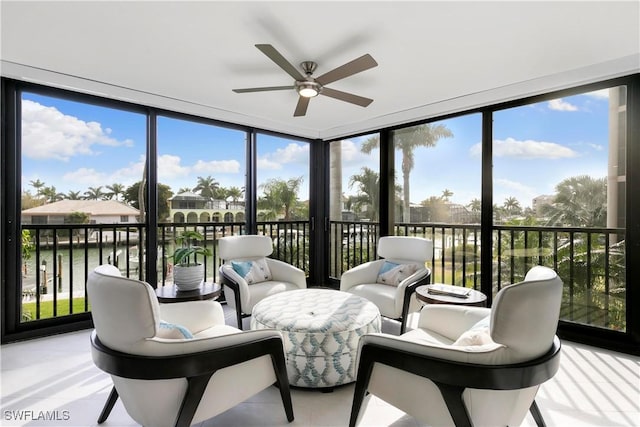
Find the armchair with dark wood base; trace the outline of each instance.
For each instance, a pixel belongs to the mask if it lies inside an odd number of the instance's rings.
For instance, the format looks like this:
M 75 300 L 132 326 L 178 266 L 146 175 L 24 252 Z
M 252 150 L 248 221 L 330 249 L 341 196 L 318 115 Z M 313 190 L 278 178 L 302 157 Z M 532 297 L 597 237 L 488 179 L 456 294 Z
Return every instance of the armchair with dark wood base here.
M 114 386 L 99 418 L 98 424 L 106 420 L 119 397 L 128 414 L 142 426 L 153 427 L 187 426 L 204 421 L 238 404 L 275 383 L 279 389 L 288 422 L 294 420 L 282 338 L 280 332 L 267 330 L 244 332 L 224 324 L 224 316 L 220 304 L 215 301 L 199 301 L 159 305 L 153 290 L 147 283 L 121 277 L 117 268 L 105 264 L 90 274 L 87 284 L 95 327 L 91 337 L 91 349 L 94 362 L 98 368 L 111 375 Z
M 373 394 L 431 426 L 493 426 L 520 425 L 529 410 L 538 426 L 546 425 L 534 400 L 539 386 L 553 377 L 559 368 L 561 345 L 556 333 L 562 295 L 562 282 L 554 271 L 546 267 L 536 266 L 527 273 L 524 281 L 504 288 L 497 294 L 492 309 L 449 305 L 427 305 L 422 309 L 416 328 L 400 336 L 372 333 L 360 339 L 358 372 L 349 426 L 355 427 L 367 393 Z

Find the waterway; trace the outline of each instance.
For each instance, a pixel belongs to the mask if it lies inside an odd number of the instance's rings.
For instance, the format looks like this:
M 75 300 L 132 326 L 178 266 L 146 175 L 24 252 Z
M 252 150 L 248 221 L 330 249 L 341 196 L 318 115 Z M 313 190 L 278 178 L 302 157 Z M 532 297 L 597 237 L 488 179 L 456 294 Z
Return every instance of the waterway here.
M 58 248 L 54 256 L 53 249 L 40 249 L 38 257 L 34 251 L 31 257 L 23 263 L 22 289 L 24 294 L 33 294 L 36 290 L 36 283 L 40 283 L 40 293 L 44 298 L 44 295 L 53 295 L 54 289 L 59 293 L 70 293 L 84 295 L 84 288 L 89 272 L 99 265 L 104 264 L 117 264 L 123 274 L 127 275 L 127 269 L 130 277 L 138 277 L 139 259 L 137 246 L 118 245 L 114 250 L 113 244 L 107 248 L 92 247 L 85 250 L 83 246 L 75 245 L 69 247 Z M 162 265 L 159 261 L 159 271 L 162 271 Z

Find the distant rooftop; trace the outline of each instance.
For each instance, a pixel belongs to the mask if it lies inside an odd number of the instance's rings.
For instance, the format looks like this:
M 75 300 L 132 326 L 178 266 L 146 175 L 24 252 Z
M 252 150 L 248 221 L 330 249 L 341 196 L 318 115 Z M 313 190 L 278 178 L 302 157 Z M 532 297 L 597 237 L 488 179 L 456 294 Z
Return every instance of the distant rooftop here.
M 139 215 L 139 210 L 131 207 L 121 202 L 114 200 L 64 200 L 51 203 L 21 211 L 23 215 L 60 215 L 69 214 L 75 212 L 83 212 L 93 216 L 117 215 L 122 216 Z

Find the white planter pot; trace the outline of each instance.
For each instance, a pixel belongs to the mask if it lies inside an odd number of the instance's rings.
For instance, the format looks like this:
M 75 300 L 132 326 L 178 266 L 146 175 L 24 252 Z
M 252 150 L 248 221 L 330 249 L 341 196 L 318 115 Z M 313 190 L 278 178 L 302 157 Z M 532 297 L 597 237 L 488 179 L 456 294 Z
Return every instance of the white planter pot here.
M 173 275 L 174 282 L 178 289 L 182 291 L 185 291 L 197 289 L 204 281 L 204 264 L 198 264 L 196 265 L 186 266 L 176 265 L 174 266 Z

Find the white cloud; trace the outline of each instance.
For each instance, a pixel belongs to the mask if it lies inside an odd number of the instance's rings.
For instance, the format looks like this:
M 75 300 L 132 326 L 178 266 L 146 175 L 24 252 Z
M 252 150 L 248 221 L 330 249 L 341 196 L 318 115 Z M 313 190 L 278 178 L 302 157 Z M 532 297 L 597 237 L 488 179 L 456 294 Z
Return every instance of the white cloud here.
M 585 93 L 585 95 L 596 98 L 601 99 L 608 99 L 609 97 L 610 90 L 608 89 L 600 89 L 602 90 L 592 91 L 594 92 Z
M 293 163 L 305 165 L 309 163 L 309 144 L 304 144 L 291 143 L 283 148 L 279 148 L 274 152 L 268 153 L 258 158 L 257 165 L 258 168 L 268 170 L 281 170 L 284 164 L 291 164 Z
M 158 157 L 158 180 L 162 182 L 166 182 L 178 177 L 184 177 L 189 175 L 190 171 L 189 167 L 181 165 L 181 158 L 178 156 L 165 154 Z
M 240 173 L 240 163 L 236 160 L 220 160 L 206 161 L 198 160 L 192 168 L 192 172 L 203 173 L 215 174 L 226 173 Z
M 71 172 L 65 173 L 62 178 L 63 181 L 69 183 L 81 183 L 83 187 L 94 187 L 107 185 L 112 182 L 107 175 L 92 168 L 81 168 Z
M 551 110 L 562 111 L 578 111 L 578 107 L 568 102 L 562 100 L 562 98 L 557 98 L 559 99 L 555 99 L 548 102 L 548 106 Z
M 67 183 L 71 187 L 80 183 L 86 187 L 91 186 L 96 187 L 109 185 L 113 183 L 119 183 L 128 186 L 141 180 L 144 167 L 144 160 L 142 157 L 139 162 L 131 163 L 127 166 L 114 171 L 104 172 L 100 172 L 93 168 L 81 168 L 64 174 L 62 178 L 63 182 Z
M 540 194 L 540 190 L 529 186 L 520 182 L 502 178 L 494 179 L 494 204 L 501 205 L 507 197 L 516 197 L 523 208 L 531 205 L 532 199 Z
M 257 163 L 257 168 L 260 170 L 278 170 L 282 169 L 282 164 L 275 161 L 273 161 L 265 157 L 261 158 L 258 158 Z
M 342 158 L 343 165 L 356 164 L 373 163 L 375 164 L 379 158 L 379 150 L 376 149 L 369 154 L 364 153 L 360 150 L 361 145 L 351 140 L 343 140 L 340 142 L 341 146 Z M 363 138 L 362 142 L 364 142 Z
M 64 114 L 54 107 L 48 107 L 29 100 L 22 100 L 22 144 L 23 154 L 30 158 L 46 159 L 50 158 L 67 161 L 72 157 L 80 155 L 95 155 L 95 145 L 112 146 L 130 146 L 134 144 L 131 140 L 120 141 L 109 136 L 111 129 L 103 129 L 99 122 L 86 122 L 76 117 Z
M 513 138 L 508 138 L 505 140 L 494 140 L 493 147 L 493 155 L 496 157 L 510 157 L 530 159 L 535 158 L 542 158 L 553 159 L 577 157 L 578 153 L 571 149 L 557 143 L 531 140 L 518 141 Z M 481 155 L 481 143 L 473 145 L 470 149 L 470 154 L 476 157 Z

